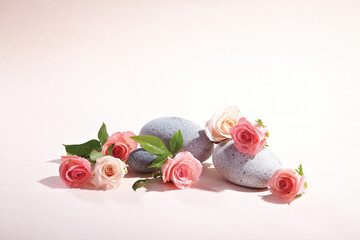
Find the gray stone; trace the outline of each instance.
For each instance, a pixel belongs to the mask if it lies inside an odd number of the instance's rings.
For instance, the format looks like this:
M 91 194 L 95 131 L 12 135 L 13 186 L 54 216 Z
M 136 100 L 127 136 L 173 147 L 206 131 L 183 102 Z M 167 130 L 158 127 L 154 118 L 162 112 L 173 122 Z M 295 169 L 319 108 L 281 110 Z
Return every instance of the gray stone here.
M 131 152 L 130 154 L 127 162 L 130 167 L 134 170 L 138 172 L 145 173 L 155 172 L 156 168 L 148 168 L 148 167 L 153 161 L 157 156 L 146 151 L 145 150 L 144 148 L 140 148 Z
M 236 148 L 233 140 L 228 140 L 218 145 L 215 149 L 212 158 L 214 166 L 221 175 L 229 181 L 238 185 L 255 188 L 265 188 L 269 179 L 270 179 L 277 169 L 281 168 L 281 163 L 277 156 L 276 156 L 267 148 L 263 149 L 261 152 L 254 156 L 252 156 L 240 153 Z
M 166 145 L 169 149 L 169 142 L 173 134 L 180 129 L 182 133 L 184 140 L 184 145 L 181 151 L 189 151 L 197 159 L 202 162 L 206 160 L 210 157 L 212 153 L 214 148 L 214 144 L 208 139 L 203 128 L 200 126 L 188 120 L 176 117 L 164 117 L 155 119 L 147 123 L 140 131 L 140 135 L 150 135 L 155 136 L 161 139 Z

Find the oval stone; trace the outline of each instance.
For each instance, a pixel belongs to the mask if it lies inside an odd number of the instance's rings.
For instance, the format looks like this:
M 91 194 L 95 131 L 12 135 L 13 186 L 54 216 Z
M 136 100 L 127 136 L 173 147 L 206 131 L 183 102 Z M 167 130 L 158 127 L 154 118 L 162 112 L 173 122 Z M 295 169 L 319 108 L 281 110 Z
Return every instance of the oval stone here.
M 263 149 L 261 152 L 254 156 L 252 156 L 240 153 L 236 148 L 232 139 L 219 144 L 215 149 L 212 157 L 213 163 L 218 172 L 225 178 L 231 182 L 242 186 L 256 188 L 265 188 L 268 181 L 276 171 L 281 167 L 281 163 L 277 156 L 276 156 L 267 148 Z
M 184 141 L 183 147 L 181 151 L 189 151 L 197 159 L 202 162 L 206 160 L 210 157 L 212 153 L 214 148 L 214 144 L 209 140 L 205 133 L 204 129 L 200 126 L 188 120 L 177 117 L 164 117 L 155 119 L 147 123 L 140 131 L 140 135 L 149 135 L 157 137 L 161 139 L 169 149 L 169 142 L 173 134 L 180 129 L 182 133 Z
M 145 173 L 150 173 L 155 171 L 157 169 L 155 168 L 148 168 L 149 166 L 154 160 L 157 156 L 148 152 L 143 148 L 139 148 L 131 152 L 130 154 L 127 162 L 130 167 L 134 170 L 138 172 Z

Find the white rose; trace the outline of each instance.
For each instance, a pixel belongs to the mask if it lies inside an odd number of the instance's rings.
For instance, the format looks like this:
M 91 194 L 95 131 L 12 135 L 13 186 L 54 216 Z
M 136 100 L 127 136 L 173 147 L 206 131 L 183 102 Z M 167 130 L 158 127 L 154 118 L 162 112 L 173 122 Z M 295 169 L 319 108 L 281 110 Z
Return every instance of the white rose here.
M 231 128 L 236 125 L 238 121 L 242 116 L 242 115 L 238 107 L 233 106 L 231 107 L 227 107 L 218 111 L 213 114 L 212 119 L 209 120 L 206 124 L 205 128 L 205 132 L 207 136 L 210 140 L 215 142 L 217 143 L 227 139 L 231 138 L 230 132 L 230 128 Z
M 121 181 L 127 172 L 126 164 L 119 159 L 111 156 L 104 156 L 104 157 L 97 159 L 94 169 L 93 175 L 94 174 L 93 180 L 92 180 L 95 186 L 100 189 L 107 190 L 117 189 L 119 186 Z

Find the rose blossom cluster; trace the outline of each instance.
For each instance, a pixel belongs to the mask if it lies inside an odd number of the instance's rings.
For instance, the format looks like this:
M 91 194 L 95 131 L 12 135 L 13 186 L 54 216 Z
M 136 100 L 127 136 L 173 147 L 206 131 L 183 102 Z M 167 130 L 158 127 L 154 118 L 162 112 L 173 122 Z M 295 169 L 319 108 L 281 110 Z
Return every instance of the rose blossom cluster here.
M 194 183 L 198 181 L 203 169 L 201 162 L 197 159 L 188 151 L 180 151 L 182 148 L 184 143 L 182 134 L 179 129 L 171 138 L 169 143 L 170 147 L 169 150 L 163 141 L 157 137 L 144 135 L 136 136 L 131 138 L 143 146 L 145 150 L 157 156 L 153 162 L 148 167 L 158 169 L 153 173 L 152 178 L 140 179 L 133 184 L 133 191 L 141 187 L 146 183 L 154 179 L 158 178 L 162 179 L 164 183 L 171 182 L 179 189 L 184 189 L 189 187 Z
M 259 153 L 264 147 L 266 143 L 266 139 L 269 134 L 267 129 L 262 123 L 259 119 L 256 124 L 252 124 L 244 117 L 242 115 L 238 107 L 228 107 L 218 111 L 214 113 L 212 117 L 206 124 L 205 128 L 205 132 L 208 138 L 216 143 L 219 143 L 223 141 L 231 138 L 234 140 L 234 144 L 238 151 L 244 154 L 251 155 L 255 155 Z
M 189 188 L 193 184 L 200 180 L 199 179 L 203 169 L 201 162 L 197 159 L 188 151 L 176 153 L 175 157 L 166 157 L 159 170 L 157 170 L 153 173 L 152 178 L 141 179 L 137 181 L 133 184 L 133 190 L 135 191 L 146 183 L 150 181 L 158 178 L 162 179 L 163 183 L 172 182 L 178 189 L 184 189 Z
M 116 132 L 108 138 L 102 146 L 99 157 L 96 160 L 92 171 L 91 162 L 86 158 L 74 155 L 70 155 L 61 157 L 61 163 L 59 169 L 60 177 L 67 186 L 72 187 L 81 187 L 88 183 L 93 184 L 97 189 L 108 190 L 116 189 L 120 186 L 121 181 L 127 172 L 126 162 L 129 156 L 130 152 L 136 149 L 138 144 L 129 137 L 136 135 L 131 132 Z M 76 148 L 72 151 L 76 152 Z M 111 147 L 111 155 L 109 150 Z
M 89 182 L 94 184 L 98 189 L 109 190 L 118 188 L 122 179 L 127 172 L 126 164 L 119 159 L 109 156 L 105 156 L 98 159 L 95 165 L 94 171 L 91 171 L 91 163 L 86 159 L 76 156 L 62 156 L 61 159 L 61 164 L 59 169 L 60 177 L 67 186 L 72 187 L 80 187 L 84 185 Z
M 150 178 L 137 180 L 133 185 L 134 190 L 138 189 L 151 180 L 160 179 L 165 183 L 170 182 L 180 189 L 185 189 L 198 181 L 203 170 L 202 163 L 187 151 L 181 151 L 184 143 L 182 134 L 179 129 L 171 138 L 167 147 L 163 141 L 155 136 L 143 135 L 136 136 L 133 132 L 117 132 L 109 136 L 104 123 L 98 132 L 98 140 L 93 139 L 85 143 L 76 145 L 64 145 L 69 156 L 62 156 L 59 169 L 60 177 L 65 184 L 70 187 L 80 187 L 90 183 L 98 189 L 107 190 L 117 189 L 127 172 L 126 164 L 131 152 L 137 148 L 139 143 L 146 151 L 157 156 L 148 167 L 156 169 Z M 237 150 L 244 154 L 255 156 L 266 146 L 266 141 L 269 134 L 267 127 L 259 119 L 254 124 L 244 118 L 237 107 L 228 107 L 214 113 L 212 118 L 206 124 L 206 135 L 216 143 L 231 139 Z M 286 202 L 290 202 L 302 196 L 307 188 L 306 178 L 301 163 L 298 168 L 294 170 L 288 168 L 278 169 L 268 181 L 267 187 L 274 196 Z
M 265 127 L 261 120 L 257 120 L 254 124 L 249 121 L 244 117 L 242 115 L 240 111 L 237 107 L 227 107 L 215 112 L 210 120 L 206 123 L 205 132 L 208 138 L 215 143 L 219 143 L 228 139 L 232 139 L 237 150 L 241 153 L 254 156 L 260 152 L 266 145 L 267 147 L 266 141 L 269 136 L 269 132 L 266 126 Z M 267 186 L 272 194 L 284 201 L 289 202 L 301 196 L 307 188 L 307 183 L 302 169 L 302 165 L 300 164 L 299 168 L 295 170 L 286 168 L 277 170 L 269 180 Z
M 182 189 L 188 188 L 194 183 L 198 181 L 202 171 L 202 166 L 199 160 L 194 157 L 190 152 L 179 152 L 183 145 L 183 137 L 179 129 L 173 136 L 170 141 L 170 151 L 161 140 L 156 137 L 144 135 L 137 136 L 131 132 L 117 132 L 109 136 L 106 129 L 104 122 L 98 133 L 98 140 L 94 139 L 82 144 L 68 145 L 64 145 L 68 155 L 61 157 L 61 163 L 59 169 L 60 178 L 69 187 L 81 187 L 88 183 L 90 183 L 98 189 L 107 190 L 117 189 L 127 172 L 126 164 L 131 152 L 136 149 L 139 143 L 148 151 L 159 156 L 150 164 L 149 168 L 156 168 L 153 179 L 161 178 L 165 182 L 172 182 L 177 188 Z M 134 191 L 141 186 L 141 183 L 145 183 L 152 179 L 142 179 L 135 182 L 133 186 Z

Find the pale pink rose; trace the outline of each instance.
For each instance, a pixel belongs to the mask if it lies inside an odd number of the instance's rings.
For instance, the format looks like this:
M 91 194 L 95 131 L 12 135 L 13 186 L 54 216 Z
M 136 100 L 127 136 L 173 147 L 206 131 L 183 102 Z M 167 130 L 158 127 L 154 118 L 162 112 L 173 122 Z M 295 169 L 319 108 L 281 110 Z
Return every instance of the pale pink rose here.
M 117 132 L 111 135 L 108 139 L 103 146 L 102 151 L 102 152 L 104 156 L 109 154 L 109 147 L 114 144 L 115 144 L 112 150 L 112 152 L 111 156 L 118 158 L 125 162 L 126 162 L 130 154 L 130 152 L 136 149 L 138 145 L 135 141 L 130 138 L 131 136 L 135 136 L 135 134 L 131 132 L 127 131 L 129 132 Z
M 261 126 L 257 125 L 255 126 L 249 122 L 246 118 L 242 117 L 235 126 L 230 129 L 231 136 L 234 141 L 234 144 L 238 151 L 244 154 L 251 155 L 255 155 L 261 151 L 265 145 L 267 129 Z
M 164 182 L 168 182 L 172 181 L 177 188 L 183 189 L 189 187 L 194 183 L 197 182 L 202 172 L 202 166 L 199 160 L 193 157 L 193 155 L 189 152 L 179 152 L 173 159 L 169 158 L 167 160 L 163 165 L 161 169 L 162 174 Z
M 238 121 L 242 116 L 241 112 L 240 111 L 237 107 L 233 106 L 234 107 L 228 107 L 220 110 L 214 113 L 212 117 L 206 124 L 205 128 L 205 132 L 207 136 L 210 140 L 215 142 L 217 143 L 227 139 L 231 138 L 230 129 L 236 125 Z
M 296 195 L 301 194 L 306 190 L 305 183 L 306 182 L 305 175 L 301 176 L 297 174 L 295 170 L 291 169 L 278 169 L 268 182 L 268 188 L 271 192 L 273 194 L 281 199 L 285 201 L 290 202 L 294 199 Z
M 88 182 L 92 174 L 91 169 L 91 165 L 89 161 L 83 158 L 76 156 L 63 156 L 62 155 L 61 160 L 62 161 L 60 165 L 59 170 L 60 177 L 65 184 L 70 187 L 75 187 L 80 186 Z
M 109 190 L 116 189 L 120 185 L 121 181 L 127 172 L 127 169 L 125 163 L 119 159 L 111 156 L 104 156 L 104 157 L 97 159 L 96 162 L 94 169 L 92 182 L 97 188 L 105 190 Z

